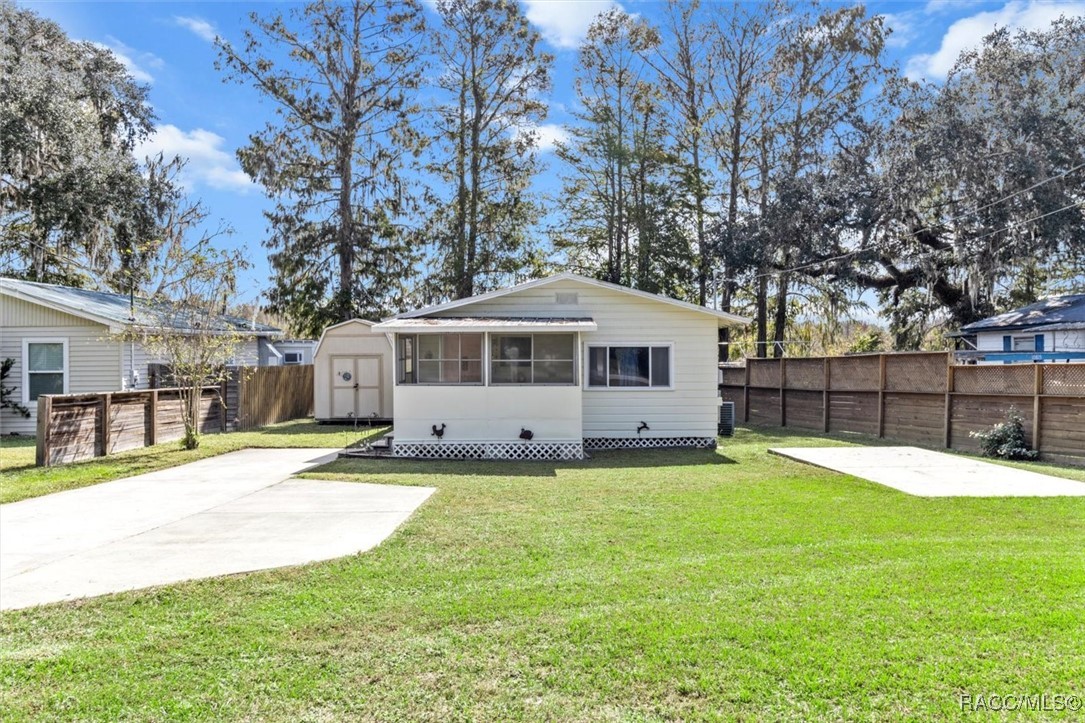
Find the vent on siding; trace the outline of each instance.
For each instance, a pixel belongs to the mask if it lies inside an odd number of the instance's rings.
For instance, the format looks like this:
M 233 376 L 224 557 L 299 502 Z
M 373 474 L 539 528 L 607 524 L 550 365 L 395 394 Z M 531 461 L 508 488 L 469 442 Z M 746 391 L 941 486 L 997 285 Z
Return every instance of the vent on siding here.
M 561 305 L 574 305 L 578 304 L 578 292 L 556 292 L 556 304 Z
M 729 437 L 733 436 L 734 432 L 735 416 L 735 407 L 734 402 L 728 402 L 726 401 L 721 404 L 719 411 L 718 435 Z

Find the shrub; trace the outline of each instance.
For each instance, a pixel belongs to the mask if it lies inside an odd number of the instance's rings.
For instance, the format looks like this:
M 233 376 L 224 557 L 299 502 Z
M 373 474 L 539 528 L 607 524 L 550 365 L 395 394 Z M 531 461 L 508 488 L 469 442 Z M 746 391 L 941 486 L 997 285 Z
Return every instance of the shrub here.
M 1025 439 L 1024 420 L 1015 408 L 1011 407 L 1007 414 L 1006 421 L 995 425 L 986 431 L 978 432 L 971 432 L 970 436 L 978 439 L 984 456 L 1015 460 L 1032 460 L 1038 458 L 1038 451 L 1028 448 Z
M 0 409 L 10 409 L 15 413 L 27 418 L 31 416 L 29 409 L 17 401 L 14 394 L 15 387 L 7 386 L 5 383 L 9 376 L 15 360 L 11 358 L 5 358 L 0 363 Z

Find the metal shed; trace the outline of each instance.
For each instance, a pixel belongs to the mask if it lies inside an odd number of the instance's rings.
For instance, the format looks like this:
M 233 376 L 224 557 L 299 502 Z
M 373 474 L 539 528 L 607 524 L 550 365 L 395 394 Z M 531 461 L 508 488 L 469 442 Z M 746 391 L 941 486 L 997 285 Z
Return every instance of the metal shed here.
M 333 421 L 373 420 L 390 421 L 393 416 L 393 383 L 394 363 L 391 344 L 386 334 L 371 330 L 375 323 L 357 318 L 325 328 L 314 353 L 314 399 L 315 419 L 320 422 Z

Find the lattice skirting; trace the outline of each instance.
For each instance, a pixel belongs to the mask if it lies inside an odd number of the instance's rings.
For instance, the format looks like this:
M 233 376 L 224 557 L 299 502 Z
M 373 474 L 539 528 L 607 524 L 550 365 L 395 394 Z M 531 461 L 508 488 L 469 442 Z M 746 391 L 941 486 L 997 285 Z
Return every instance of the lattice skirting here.
M 393 457 L 431 459 L 506 459 L 529 460 L 578 460 L 584 458 L 584 445 L 580 442 L 439 442 L 418 443 L 393 441 L 392 452 Z
M 584 447 L 588 450 L 604 450 L 638 448 L 678 448 L 682 447 L 691 448 L 714 449 L 717 445 L 717 437 L 669 437 L 647 438 L 638 437 L 634 438 L 584 438 Z

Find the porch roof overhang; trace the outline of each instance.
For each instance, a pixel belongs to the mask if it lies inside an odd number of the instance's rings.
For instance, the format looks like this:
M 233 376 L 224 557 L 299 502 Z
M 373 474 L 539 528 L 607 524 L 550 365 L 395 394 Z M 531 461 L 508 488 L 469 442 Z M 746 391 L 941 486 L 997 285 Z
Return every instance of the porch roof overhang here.
M 593 319 L 585 317 L 572 318 L 564 317 L 418 317 L 414 318 L 394 318 L 372 326 L 373 331 L 392 333 L 465 333 L 492 332 L 499 333 L 532 332 L 563 332 L 596 331 L 599 327 Z

